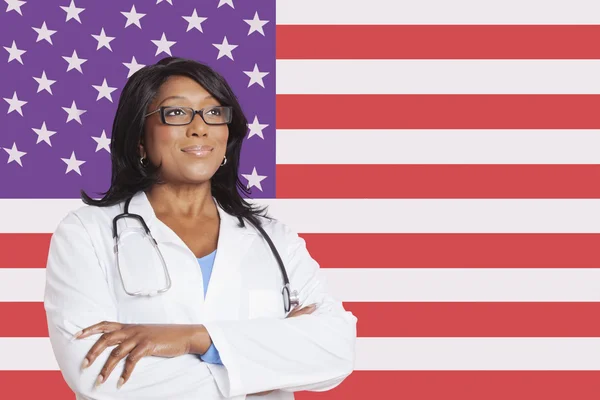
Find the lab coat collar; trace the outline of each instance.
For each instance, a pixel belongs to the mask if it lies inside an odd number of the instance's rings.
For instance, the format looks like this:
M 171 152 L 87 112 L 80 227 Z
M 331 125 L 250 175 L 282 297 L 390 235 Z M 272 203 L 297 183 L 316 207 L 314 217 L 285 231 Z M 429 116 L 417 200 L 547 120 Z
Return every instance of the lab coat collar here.
M 140 191 L 133 196 L 129 206 L 129 212 L 135 214 L 141 215 L 157 242 L 179 242 L 183 243 L 179 237 L 167 226 L 158 219 L 144 191 Z M 241 236 L 252 235 L 256 235 L 259 233 L 245 220 L 245 227 L 240 227 L 238 218 L 226 212 L 213 197 L 213 200 L 217 208 L 220 219 L 220 225 L 219 242 L 231 238 L 236 238 L 239 240 Z

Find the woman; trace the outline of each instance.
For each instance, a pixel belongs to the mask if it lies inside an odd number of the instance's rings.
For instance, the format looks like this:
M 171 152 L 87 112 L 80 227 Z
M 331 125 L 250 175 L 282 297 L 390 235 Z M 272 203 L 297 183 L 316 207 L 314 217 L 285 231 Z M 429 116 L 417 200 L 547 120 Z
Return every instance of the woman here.
M 267 399 L 293 399 L 294 391 L 323 391 L 337 386 L 353 369 L 357 319 L 327 293 L 321 280 L 319 267 L 306 250 L 305 242 L 285 225 L 246 203 L 239 194 L 238 163 L 247 121 L 236 98 L 226 81 L 209 67 L 188 59 L 168 58 L 134 73 L 123 89 L 114 121 L 111 141 L 112 175 L 110 188 L 99 201 L 82 194 L 87 205 L 69 213 L 58 226 L 52 238 L 48 258 L 45 303 L 51 343 L 64 378 L 79 399 L 241 399 L 253 394 Z M 298 291 L 300 304 L 290 311 L 282 294 L 283 275 L 261 228 L 270 238 L 281 257 L 292 288 Z

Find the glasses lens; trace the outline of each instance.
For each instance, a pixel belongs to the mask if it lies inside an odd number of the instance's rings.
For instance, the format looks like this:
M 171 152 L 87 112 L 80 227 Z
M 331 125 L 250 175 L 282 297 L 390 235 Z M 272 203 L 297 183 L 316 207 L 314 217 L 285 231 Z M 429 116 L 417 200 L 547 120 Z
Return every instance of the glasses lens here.
M 230 108 L 222 106 L 214 106 L 216 107 L 211 107 L 204 109 L 203 115 L 204 119 L 207 124 L 223 124 L 230 123 L 232 114 Z
M 194 114 L 193 109 L 186 107 L 164 107 L 163 112 L 165 123 L 172 125 L 184 125 L 190 123 Z

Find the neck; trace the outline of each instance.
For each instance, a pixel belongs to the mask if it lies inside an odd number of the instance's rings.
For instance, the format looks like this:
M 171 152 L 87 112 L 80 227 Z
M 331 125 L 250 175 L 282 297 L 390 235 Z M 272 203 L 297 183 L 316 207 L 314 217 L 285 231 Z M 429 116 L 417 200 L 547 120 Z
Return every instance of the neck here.
M 201 184 L 187 185 L 163 184 L 154 186 L 146 192 L 147 197 L 157 216 L 162 215 L 166 215 L 172 217 L 183 217 L 188 219 L 199 218 L 213 218 L 218 216 L 217 208 L 213 200 L 209 181 Z

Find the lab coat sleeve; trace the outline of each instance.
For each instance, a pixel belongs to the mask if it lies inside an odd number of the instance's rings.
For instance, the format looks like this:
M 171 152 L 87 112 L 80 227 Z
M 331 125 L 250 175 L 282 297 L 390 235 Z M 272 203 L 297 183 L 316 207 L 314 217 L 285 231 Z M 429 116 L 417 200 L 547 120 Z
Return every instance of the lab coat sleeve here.
M 82 371 L 81 366 L 86 354 L 101 335 L 96 335 L 83 339 L 72 339 L 75 333 L 87 327 L 102 321 L 118 321 L 118 314 L 112 292 L 108 284 L 105 268 L 101 263 L 87 229 L 75 213 L 70 213 L 60 223 L 51 239 L 46 271 L 46 282 L 44 303 L 46 312 L 50 340 L 57 363 L 67 384 L 81 400 L 152 399 L 182 398 L 182 394 L 195 392 L 203 383 L 194 373 L 202 362 L 194 355 L 186 355 L 179 361 L 182 368 L 174 373 L 166 374 L 162 366 L 175 361 L 175 359 L 152 357 L 144 357 L 137 364 L 130 379 L 120 390 L 115 385 L 123 369 L 124 361 L 119 362 L 105 383 L 94 389 L 94 382 L 114 347 L 110 347 L 103 352 L 91 366 Z
M 286 226 L 278 223 L 276 232 L 272 237 L 278 249 L 286 248 L 287 252 L 280 251 L 290 278 L 291 286 L 299 290 L 301 305 L 318 304 L 317 310 L 311 314 L 286 319 L 260 318 L 247 320 L 213 321 L 204 324 L 213 342 L 219 350 L 223 366 L 209 365 L 222 394 L 226 397 L 278 389 L 284 391 L 324 391 L 336 387 L 353 371 L 355 356 L 356 328 L 357 319 L 352 313 L 345 311 L 341 302 L 332 298 L 326 289 L 318 263 L 308 253 L 304 240 Z M 276 242 L 274 238 L 280 234 L 286 239 Z

